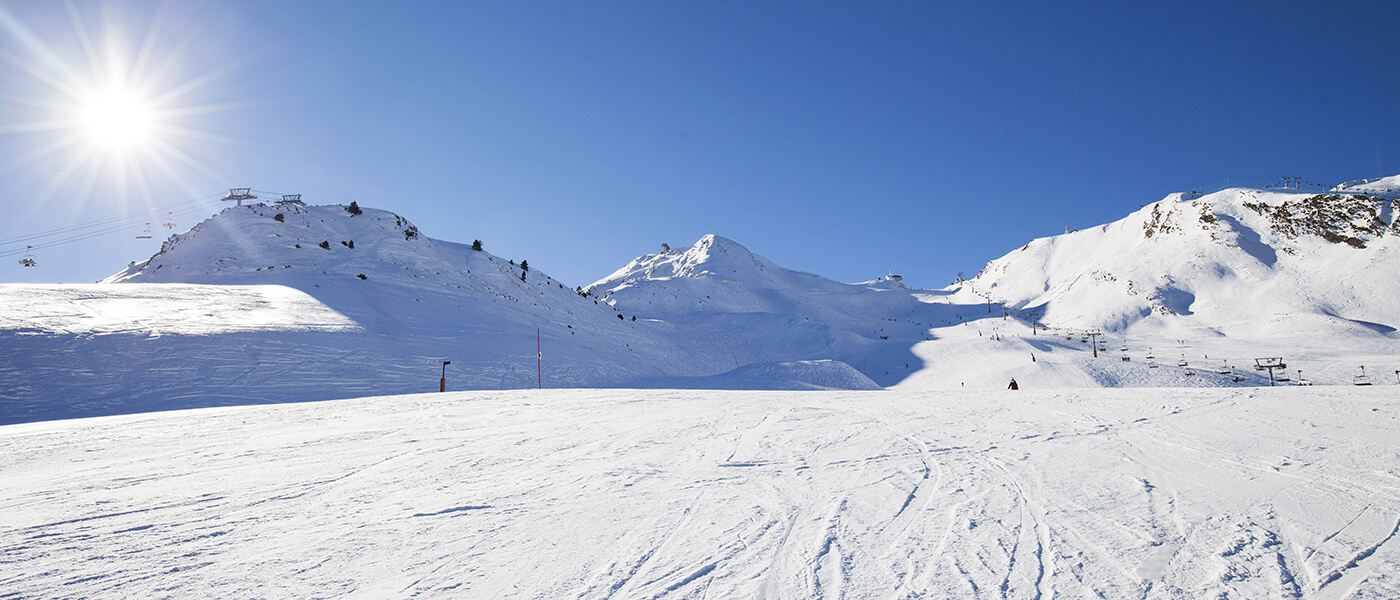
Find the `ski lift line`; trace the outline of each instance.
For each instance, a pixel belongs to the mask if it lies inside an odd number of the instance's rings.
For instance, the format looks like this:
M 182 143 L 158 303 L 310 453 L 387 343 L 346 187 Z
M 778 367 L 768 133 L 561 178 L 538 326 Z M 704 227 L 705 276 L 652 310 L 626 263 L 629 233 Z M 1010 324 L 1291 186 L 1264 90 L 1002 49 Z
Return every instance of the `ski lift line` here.
M 135 226 L 150 217 L 144 213 L 137 214 L 91 222 L 86 224 L 66 227 L 18 237 L 8 240 L 0 241 L 0 245 L 6 245 L 26 242 L 32 240 L 60 235 L 69 234 L 87 229 L 115 225 L 126 227 Z
M 42 249 L 79 241 L 82 241 L 115 233 L 126 232 L 130 232 L 130 225 L 121 225 L 80 235 L 29 246 L 26 247 L 29 249 Z M 0 257 L 7 257 L 23 253 L 27 249 L 16 249 L 12 250 L 0 252 Z
M 129 231 L 134 224 L 123 223 L 116 225 L 112 225 L 100 230 L 87 232 L 69 237 L 30 245 L 25 249 L 16 249 L 0 251 L 0 257 L 8 257 L 24 253 L 29 249 L 43 249 L 74 242 L 82 241 L 125 231 Z M 175 214 L 181 215 L 199 211 L 198 206 Z
M 207 200 L 219 194 L 213 194 L 184 202 L 155 207 L 134 213 L 102 219 L 83 224 L 68 226 L 16 237 L 0 241 L 0 245 L 7 245 L 45 237 L 64 234 L 85 229 L 107 225 L 118 222 L 128 222 L 129 226 L 148 218 L 153 213 L 191 207 L 190 202 L 202 202 L 209 205 Z

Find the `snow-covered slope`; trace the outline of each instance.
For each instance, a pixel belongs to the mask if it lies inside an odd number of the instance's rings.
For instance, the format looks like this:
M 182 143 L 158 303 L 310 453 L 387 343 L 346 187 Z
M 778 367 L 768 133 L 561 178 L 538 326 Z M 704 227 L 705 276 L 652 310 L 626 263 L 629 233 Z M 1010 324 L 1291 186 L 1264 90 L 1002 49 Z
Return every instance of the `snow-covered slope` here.
M 1290 375 L 1324 384 L 1350 383 L 1365 365 L 1377 380 L 1400 371 L 1400 308 L 1394 197 L 1399 178 L 1342 185 L 1330 193 L 1236 189 L 1199 197 L 1173 196 L 1110 225 L 1036 241 L 993 262 L 973 281 L 941 290 L 909 290 L 894 275 L 852 285 L 786 269 L 723 237 L 707 235 L 691 246 L 640 257 L 579 294 L 539 271 L 466 245 L 430 239 L 403 217 L 371 208 L 354 215 L 345 206 L 255 205 L 231 208 L 166 242 L 159 253 L 94 286 L 0 286 L 0 423 L 190 407 L 336 398 L 436 390 L 446 360 L 447 389 L 514 389 L 532 387 L 652 387 L 751 389 L 997 389 L 1014 377 L 1026 388 L 1155 386 L 1180 387 L 1269 385 L 1267 373 L 1248 370 L 1256 357 L 1286 356 Z M 1113 336 L 1097 351 L 1077 331 L 1099 328 Z M 1029 327 L 1033 312 L 1054 330 Z
M 1348 347 L 1391 348 L 1400 338 L 1395 335 L 1400 319 L 1400 232 L 1396 223 L 1393 188 L 1394 178 L 1325 193 L 1290 190 L 1232 189 L 1197 197 L 1176 193 L 1115 223 L 1038 240 L 989 263 L 969 285 L 1024 316 L 1035 310 L 1047 325 L 1135 334 L 1226 336 L 1258 339 L 1331 340 Z
M 678 387 L 818 389 L 827 384 L 848 390 L 878 387 L 866 377 L 835 365 L 810 368 L 790 362 L 828 358 L 824 352 L 740 350 L 727 343 L 727 326 L 702 331 L 626 313 L 597 298 L 585 297 L 535 269 L 464 245 L 430 239 L 403 217 L 368 207 L 353 215 L 346 206 L 253 205 L 230 208 L 167 241 L 157 254 L 93 286 L 0 285 L 0 423 L 190 407 L 332 398 L 436 390 L 446 360 L 448 389 L 633 386 L 662 381 Z M 791 339 L 808 340 L 811 332 L 798 331 Z
M 650 335 L 608 305 L 585 298 L 541 272 L 469 246 L 429 239 L 405 218 L 369 207 L 354 216 L 343 206 L 254 205 L 230 208 L 167 241 L 156 255 L 92 286 L 0 286 L 0 338 L 1 422 L 216 405 L 336 398 L 438 389 L 444 359 L 452 362 L 447 371 L 449 389 L 492 389 L 548 386 L 611 386 L 648 376 L 712 374 L 690 372 Z M 681 367 L 659 372 L 648 365 L 665 360 Z
M 369 327 L 439 330 L 464 325 L 496 325 L 501 322 L 569 324 L 606 322 L 617 314 L 581 297 L 547 275 L 466 245 L 435 240 L 419 233 L 417 226 L 393 213 L 367 208 L 355 215 L 342 206 L 256 205 L 232 207 L 165 242 L 158 254 L 103 281 L 107 283 L 181 283 L 227 285 L 283 285 L 304 291 Z
M 1316 388 L 1257 390 L 1033 390 L 1017 392 L 753 392 L 648 390 L 535 390 L 430 394 L 291 405 L 207 409 L 0 427 L 0 596 L 19 598 L 657 598 L 1291 598 L 1400 598 L 1400 437 L 1400 415 L 1390 389 Z
M 921 366 L 909 349 L 914 343 L 933 339 L 932 328 L 958 322 L 960 309 L 948 303 L 949 291 L 909 290 L 893 276 L 855 284 L 840 283 L 823 277 L 781 267 L 729 239 L 708 234 L 691 246 L 639 257 L 606 278 L 584 288 L 588 295 L 648 321 L 655 321 L 670 329 L 670 338 L 698 361 L 731 368 L 758 362 L 821 360 L 843 361 L 883 386 L 893 384 Z

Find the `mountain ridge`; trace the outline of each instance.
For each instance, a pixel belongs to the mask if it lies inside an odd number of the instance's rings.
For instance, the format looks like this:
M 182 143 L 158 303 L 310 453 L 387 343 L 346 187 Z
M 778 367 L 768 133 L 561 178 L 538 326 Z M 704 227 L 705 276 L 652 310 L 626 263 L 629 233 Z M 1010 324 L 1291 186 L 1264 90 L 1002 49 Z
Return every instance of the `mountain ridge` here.
M 1400 275 L 1394 258 L 1400 247 L 1393 204 L 1400 178 L 1384 178 L 1322 192 L 1234 189 L 1208 194 L 1173 194 L 1110 224 L 1037 240 L 992 261 L 974 279 L 936 290 L 909 289 L 895 275 L 852 284 L 782 267 L 728 238 L 710 233 L 688 247 L 642 255 L 587 288 L 569 289 L 543 272 L 465 245 L 431 238 L 402 216 L 371 208 L 258 204 L 229 208 L 169 240 L 151 257 L 90 286 L 0 286 L 0 407 L 7 422 L 205 406 L 327 399 L 436 390 L 445 373 L 447 389 L 516 389 L 534 387 L 652 387 L 746 389 L 998 389 L 1012 377 L 1030 387 L 1184 387 L 1268 385 L 1267 374 L 1237 370 L 1259 355 L 1287 356 L 1319 383 L 1347 383 L 1358 365 L 1397 362 Z M 1113 340 L 1090 344 L 1088 330 L 1104 331 Z M 1153 351 L 1180 359 L 1159 365 Z

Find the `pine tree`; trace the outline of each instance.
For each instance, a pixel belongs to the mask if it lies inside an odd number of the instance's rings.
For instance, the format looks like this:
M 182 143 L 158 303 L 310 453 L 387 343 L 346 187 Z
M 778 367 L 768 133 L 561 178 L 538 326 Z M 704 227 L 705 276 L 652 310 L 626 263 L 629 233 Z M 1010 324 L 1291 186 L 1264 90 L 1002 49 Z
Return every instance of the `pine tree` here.
M 347 211 L 353 216 L 357 216 L 363 213 L 362 209 L 358 205 L 356 201 L 352 201 L 350 205 L 347 207 Z
M 482 246 L 482 242 L 478 239 L 473 241 L 472 246 L 473 251 L 481 251 L 483 250 Z
M 522 260 L 521 265 L 521 267 L 523 271 L 527 271 L 529 270 L 528 261 L 526 260 Z

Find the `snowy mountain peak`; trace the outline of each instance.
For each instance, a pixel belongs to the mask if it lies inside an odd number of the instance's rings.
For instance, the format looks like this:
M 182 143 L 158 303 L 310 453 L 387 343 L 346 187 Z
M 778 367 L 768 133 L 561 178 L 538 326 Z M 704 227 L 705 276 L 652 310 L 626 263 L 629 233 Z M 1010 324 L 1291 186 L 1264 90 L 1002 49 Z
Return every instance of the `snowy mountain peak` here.
M 101 283 L 171 283 L 237 285 L 280 285 L 300 290 L 361 322 L 375 321 L 392 328 L 420 327 L 427 332 L 440 332 L 445 327 L 535 327 L 548 324 L 564 329 L 564 336 L 584 323 L 613 323 L 618 311 L 585 298 L 538 270 L 466 245 L 429 238 L 408 220 L 394 213 L 365 207 L 352 213 L 345 205 L 309 206 L 254 204 L 227 208 L 182 234 L 172 236 L 155 255 L 105 279 Z
M 323 275 L 394 274 L 398 269 L 387 269 L 375 264 L 387 260 L 412 271 L 442 270 L 438 243 L 420 234 L 416 225 L 394 213 L 371 208 L 359 209 L 353 214 L 343 205 L 250 204 L 227 208 L 183 233 L 170 236 L 155 255 L 103 280 L 107 283 L 179 282 L 184 283 L 278 283 L 305 278 L 309 269 Z
M 991 262 L 969 283 L 980 292 L 1016 310 L 1033 311 L 1048 325 L 1117 331 L 1138 325 L 1208 329 L 1216 334 L 1271 335 L 1322 331 L 1387 336 L 1400 322 L 1400 305 L 1387 290 L 1400 288 L 1400 272 L 1392 256 L 1400 247 L 1400 230 L 1394 208 L 1394 177 L 1345 187 L 1345 192 L 1234 188 L 1210 194 L 1173 194 L 1111 224 L 1038 240 Z
M 777 267 L 770 261 L 754 254 L 741 244 L 722 236 L 708 234 L 686 249 L 671 249 L 664 244 L 662 252 L 638 257 L 606 278 L 589 286 L 588 290 L 607 289 L 644 280 L 684 277 L 694 278 L 705 277 L 732 280 L 750 277 Z

